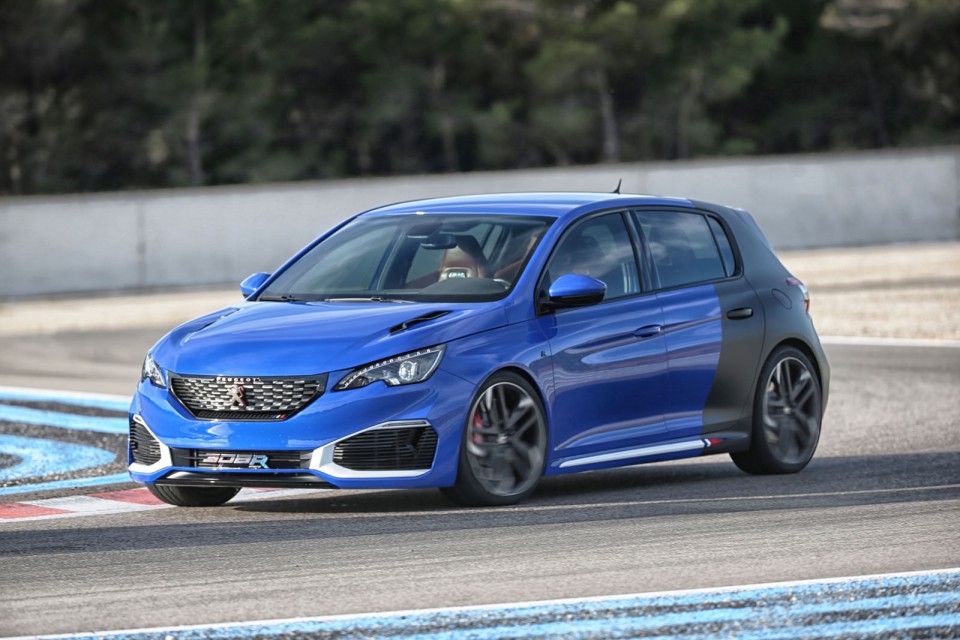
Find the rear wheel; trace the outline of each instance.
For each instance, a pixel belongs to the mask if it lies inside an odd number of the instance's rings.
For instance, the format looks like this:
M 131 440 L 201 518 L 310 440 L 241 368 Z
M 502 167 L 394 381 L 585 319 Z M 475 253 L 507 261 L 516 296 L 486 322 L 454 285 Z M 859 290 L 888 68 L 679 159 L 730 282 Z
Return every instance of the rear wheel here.
M 453 487 L 440 489 L 447 497 L 461 504 L 475 506 L 514 505 L 532 493 L 543 472 L 546 457 L 547 435 L 545 413 L 537 393 L 528 382 L 518 375 L 508 372 L 502 372 L 493 376 L 484 384 L 471 405 L 461 447 L 457 480 Z
M 188 487 L 148 484 L 147 488 L 154 496 L 166 503 L 176 506 L 194 507 L 217 506 L 224 504 L 232 498 L 239 492 L 239 488 L 229 487 Z
M 750 450 L 730 455 L 740 469 L 753 474 L 781 474 L 798 472 L 806 466 L 815 452 L 820 434 L 822 414 L 821 386 L 814 367 L 805 354 L 793 347 L 781 347 L 772 354 L 761 372 L 755 398 Z

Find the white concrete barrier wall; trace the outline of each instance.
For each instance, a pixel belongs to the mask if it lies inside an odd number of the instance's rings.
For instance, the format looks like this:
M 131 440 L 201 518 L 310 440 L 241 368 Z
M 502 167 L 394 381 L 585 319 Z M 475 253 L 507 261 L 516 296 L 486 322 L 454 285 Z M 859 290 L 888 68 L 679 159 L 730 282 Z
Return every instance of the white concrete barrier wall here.
M 960 239 L 960 146 L 933 149 L 664 163 L 642 163 L 502 172 L 325 181 L 280 184 L 39 197 L 0 198 L 0 297 L 10 297 L 238 282 L 252 271 L 270 271 L 321 232 L 353 213 L 390 202 L 448 195 L 510 191 L 609 191 L 623 178 L 622 192 L 682 196 L 741 207 L 750 210 L 778 249 Z

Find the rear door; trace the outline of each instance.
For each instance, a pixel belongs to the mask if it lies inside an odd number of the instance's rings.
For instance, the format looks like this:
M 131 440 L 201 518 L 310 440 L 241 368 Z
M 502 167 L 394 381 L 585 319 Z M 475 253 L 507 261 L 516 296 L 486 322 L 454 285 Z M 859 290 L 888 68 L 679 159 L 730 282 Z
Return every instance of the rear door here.
M 671 439 L 720 431 L 733 427 L 742 416 L 745 404 L 752 396 L 756 367 L 762 345 L 764 327 L 763 312 L 754 290 L 743 277 L 733 246 L 720 219 L 703 213 L 687 211 L 638 209 L 633 216 L 639 227 L 644 253 L 664 316 L 664 334 L 669 364 L 668 389 L 664 404 L 665 426 Z

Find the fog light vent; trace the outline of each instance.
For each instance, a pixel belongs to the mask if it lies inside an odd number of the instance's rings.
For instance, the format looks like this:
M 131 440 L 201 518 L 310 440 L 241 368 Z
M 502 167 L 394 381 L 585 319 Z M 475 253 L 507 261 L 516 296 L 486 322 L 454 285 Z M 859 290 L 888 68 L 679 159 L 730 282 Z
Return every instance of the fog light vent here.
M 156 463 L 160 461 L 161 455 L 160 443 L 143 424 L 132 419 L 129 421 L 129 444 L 130 452 L 134 462 L 148 466 Z
M 428 426 L 375 429 L 366 431 L 337 443 L 334 450 L 333 461 L 341 467 L 357 471 L 376 471 L 427 470 L 431 468 L 437 447 L 437 435 L 435 430 Z

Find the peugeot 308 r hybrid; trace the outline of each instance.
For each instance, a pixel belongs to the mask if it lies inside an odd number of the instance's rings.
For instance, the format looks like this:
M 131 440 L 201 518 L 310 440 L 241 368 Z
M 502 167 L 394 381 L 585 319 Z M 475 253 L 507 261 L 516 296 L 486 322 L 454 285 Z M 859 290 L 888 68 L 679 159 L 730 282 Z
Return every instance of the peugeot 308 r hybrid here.
M 829 368 L 808 311 L 806 287 L 783 267 L 753 218 L 744 211 L 683 199 L 608 194 L 540 193 L 445 198 L 397 204 L 361 213 L 329 230 L 272 274 L 257 273 L 242 283 L 243 302 L 185 323 L 161 339 L 148 353 L 130 412 L 129 474 L 165 502 L 183 506 L 222 505 L 243 487 L 438 488 L 458 503 L 509 505 L 529 496 L 542 476 L 728 452 L 737 466 L 752 474 L 794 473 L 806 467 L 817 446 L 828 390 Z

